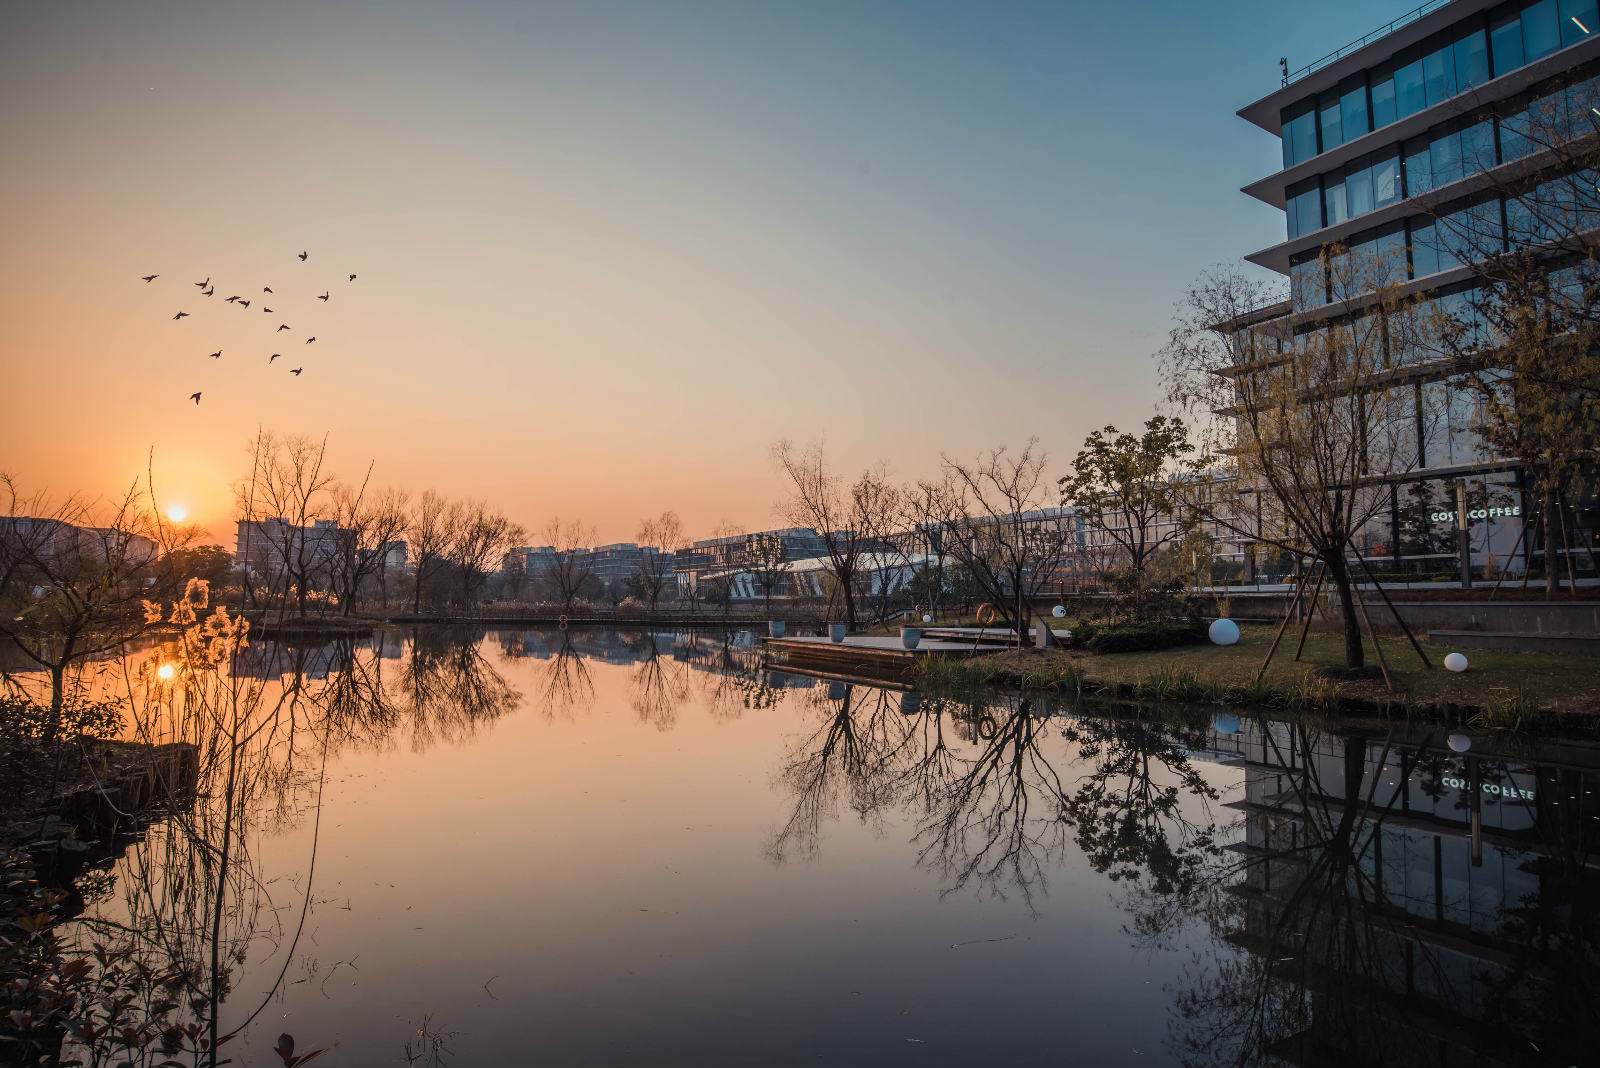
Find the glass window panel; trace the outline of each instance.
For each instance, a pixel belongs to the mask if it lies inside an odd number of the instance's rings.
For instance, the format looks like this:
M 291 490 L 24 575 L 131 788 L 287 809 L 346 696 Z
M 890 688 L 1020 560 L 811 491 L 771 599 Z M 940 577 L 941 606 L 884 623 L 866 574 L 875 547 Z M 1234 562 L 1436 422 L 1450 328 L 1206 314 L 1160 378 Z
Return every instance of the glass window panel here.
M 1395 72 L 1394 81 L 1398 112 L 1401 118 L 1424 109 L 1428 105 L 1424 81 L 1422 60 L 1419 58 L 1402 66 Z
M 1381 282 L 1402 282 L 1406 276 L 1405 229 L 1397 224 L 1379 231 L 1368 247 L 1373 260 L 1373 268 L 1376 279 Z
M 1370 131 L 1367 89 L 1364 76 L 1357 76 L 1344 82 L 1341 87 L 1341 126 L 1344 139 L 1351 140 Z
M 1371 125 L 1374 130 L 1395 122 L 1398 116 L 1396 104 L 1393 63 L 1378 67 L 1370 76 L 1370 101 Z
M 1453 132 L 1446 134 L 1436 134 L 1431 138 L 1430 149 L 1432 180 L 1434 186 L 1441 186 L 1460 179 L 1463 175 L 1461 152 L 1461 141 L 1459 133 Z
M 1444 382 L 1428 382 L 1422 386 L 1422 437 L 1423 467 L 1440 467 L 1449 465 L 1449 385 Z
M 1525 61 L 1522 40 L 1520 16 L 1516 12 L 1495 20 L 1491 25 L 1490 36 L 1494 73 L 1497 77 L 1523 65 Z
M 1454 42 L 1454 59 L 1457 85 L 1460 90 L 1465 90 L 1489 80 L 1489 64 L 1487 36 L 1484 30 L 1476 28 Z
M 1562 45 L 1570 45 L 1591 35 L 1600 27 L 1600 22 L 1596 16 L 1596 0 L 1558 0 Z
M 1314 100 L 1305 100 L 1284 112 L 1283 152 L 1285 168 L 1309 159 L 1317 155 L 1317 132 Z
M 1288 188 L 1289 212 L 1289 237 L 1294 238 L 1322 228 L 1322 210 L 1320 186 L 1318 180 L 1314 178 Z
M 1496 163 L 1493 123 L 1489 120 L 1485 120 L 1463 129 L 1460 133 L 1461 163 L 1464 173 L 1475 173 L 1492 168 Z
M 1455 94 L 1457 89 L 1453 47 L 1446 45 L 1427 54 L 1424 58 L 1424 70 L 1426 101 L 1429 106 L 1442 102 Z
M 1345 176 L 1346 197 L 1348 214 L 1352 218 L 1372 211 L 1375 207 L 1373 176 L 1371 170 L 1370 157 L 1361 157 L 1347 165 Z
M 1436 273 L 1439 269 L 1439 261 L 1435 238 L 1434 226 L 1431 221 L 1412 223 L 1408 236 L 1411 264 L 1411 274 L 1413 278 L 1419 278 Z
M 1505 211 L 1508 243 L 1513 247 L 1524 247 L 1544 240 L 1544 227 L 1541 220 L 1531 208 L 1529 197 L 1508 198 L 1505 202 Z
M 1315 252 L 1307 254 L 1302 254 L 1291 261 L 1290 273 L 1292 305 L 1298 310 L 1326 304 L 1325 281 L 1322 275 L 1323 260 Z
M 1521 17 L 1525 62 L 1532 62 L 1559 49 L 1561 41 L 1557 0 L 1537 0 L 1523 9 Z
M 1325 182 L 1323 195 L 1325 225 L 1330 226 L 1343 222 L 1349 217 L 1343 179 Z
M 1324 152 L 1336 147 L 1343 142 L 1339 96 L 1335 94 L 1325 94 L 1319 99 L 1318 110 L 1320 130 L 1320 149 Z
M 1407 196 L 1415 196 L 1434 187 L 1431 169 L 1431 149 L 1429 141 L 1424 137 L 1408 142 L 1405 147 L 1405 191 Z
M 1383 207 L 1402 198 L 1402 189 L 1400 173 L 1400 158 L 1397 151 L 1392 150 L 1388 156 L 1377 160 L 1372 167 L 1372 174 L 1374 189 L 1374 207 Z
M 1499 151 L 1500 159 L 1507 162 L 1517 159 L 1532 152 L 1534 147 L 1527 134 L 1529 127 L 1529 118 L 1525 108 L 1512 114 L 1504 116 L 1499 120 Z

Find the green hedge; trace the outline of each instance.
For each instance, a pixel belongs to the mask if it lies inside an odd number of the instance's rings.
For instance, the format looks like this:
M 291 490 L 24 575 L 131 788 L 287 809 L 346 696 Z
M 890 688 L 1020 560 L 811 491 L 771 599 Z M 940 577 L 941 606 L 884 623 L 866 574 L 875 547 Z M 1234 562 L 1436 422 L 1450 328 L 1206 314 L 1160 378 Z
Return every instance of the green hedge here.
M 1200 621 L 1163 620 L 1161 621 L 1113 623 L 1085 623 L 1073 628 L 1074 643 L 1094 653 L 1116 653 L 1151 650 L 1197 643 L 1206 639 L 1206 628 Z

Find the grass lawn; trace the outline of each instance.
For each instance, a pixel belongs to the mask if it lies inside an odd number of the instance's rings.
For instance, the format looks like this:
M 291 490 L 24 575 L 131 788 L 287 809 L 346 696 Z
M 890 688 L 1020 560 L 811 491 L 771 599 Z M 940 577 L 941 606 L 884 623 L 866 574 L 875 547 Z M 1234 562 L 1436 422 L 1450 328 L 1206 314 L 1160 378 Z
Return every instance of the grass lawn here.
M 1600 659 L 1465 649 L 1471 667 L 1461 674 L 1444 670 L 1442 660 L 1452 647 L 1423 643 L 1434 668 L 1427 670 L 1403 635 L 1382 638 L 1382 647 L 1399 694 L 1391 695 L 1386 689 L 1368 643 L 1367 662 L 1372 677 L 1342 678 L 1317 669 L 1343 669 L 1342 635 L 1311 632 L 1300 660 L 1293 660 L 1298 631 L 1287 631 L 1257 693 L 1250 685 L 1272 640 L 1275 626 L 1244 625 L 1239 643 L 1230 647 L 1203 644 L 1143 652 L 1096 654 L 1078 650 L 1014 651 L 963 664 L 956 662 L 931 668 L 930 675 L 944 674 L 967 681 L 992 672 L 994 681 L 1070 688 L 1078 677 L 1101 686 L 1130 686 L 1147 695 L 1236 700 L 1273 696 L 1309 706 L 1335 707 L 1347 698 L 1362 701 L 1405 701 L 1417 705 L 1453 705 L 1487 710 L 1494 725 L 1533 726 L 1534 711 L 1600 714 Z

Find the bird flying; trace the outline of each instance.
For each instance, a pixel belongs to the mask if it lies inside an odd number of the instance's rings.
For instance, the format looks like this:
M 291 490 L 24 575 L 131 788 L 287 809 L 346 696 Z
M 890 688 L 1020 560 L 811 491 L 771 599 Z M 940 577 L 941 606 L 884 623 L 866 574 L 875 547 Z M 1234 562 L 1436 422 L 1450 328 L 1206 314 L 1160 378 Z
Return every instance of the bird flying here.
M 280 325 L 275 332 L 280 332 L 291 329 L 287 324 L 280 324 Z
M 151 282 L 159 276 L 158 274 L 154 274 L 147 276 L 142 276 L 142 280 L 143 280 L 147 283 Z
M 357 276 L 353 273 L 349 275 L 349 281 L 355 281 Z
M 310 344 L 317 340 L 315 336 L 311 336 L 306 340 L 305 344 Z
M 193 394 L 192 393 L 191 398 L 198 407 L 202 394 L 201 392 L 197 392 Z
M 329 300 L 329 293 L 325 291 L 325 293 L 319 296 L 317 299 L 326 302 Z
M 303 262 L 307 260 L 308 256 L 308 251 L 302 251 L 299 255 L 299 259 Z
M 177 320 L 188 316 L 190 313 L 179 311 L 172 319 Z
M 267 307 L 263 307 L 263 312 L 268 314 L 272 313 L 273 309 Z
M 251 302 L 247 300 L 239 300 L 240 306 L 247 309 L 250 306 Z
M 216 359 L 220 358 L 222 354 L 222 350 L 217 350 L 219 351 L 209 354 L 211 358 Z
M 203 289 L 210 284 L 210 280 L 209 276 L 205 281 L 198 283 L 194 283 L 197 287 Z
M 301 374 L 304 368 L 296 368 L 291 370 L 291 373 L 297 376 Z
M 203 295 L 207 297 L 214 296 L 215 288 L 211 287 L 203 290 Z
M 264 287 L 262 292 L 270 294 L 274 291 L 270 287 Z
M 240 300 L 241 299 L 238 295 L 234 295 L 226 298 L 226 302 L 232 303 Z
M 272 354 L 269 358 L 269 364 L 279 358 L 281 354 Z

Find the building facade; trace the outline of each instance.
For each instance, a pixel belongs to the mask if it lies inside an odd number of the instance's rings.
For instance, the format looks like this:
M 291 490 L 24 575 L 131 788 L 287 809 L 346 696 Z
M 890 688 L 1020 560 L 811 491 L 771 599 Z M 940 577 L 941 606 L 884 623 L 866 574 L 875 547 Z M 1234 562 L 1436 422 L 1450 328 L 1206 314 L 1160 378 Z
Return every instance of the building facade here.
M 1247 327 L 1286 355 L 1314 346 L 1319 331 L 1364 315 L 1359 297 L 1340 289 L 1339 265 L 1359 259 L 1380 265 L 1379 282 L 1426 300 L 1436 321 L 1451 323 L 1451 343 L 1396 351 L 1385 387 L 1408 391 L 1416 414 L 1403 460 L 1373 474 L 1386 482 L 1390 500 L 1362 531 L 1358 546 L 1366 558 L 1398 572 L 1448 572 L 1457 558 L 1457 500 L 1465 500 L 1473 566 L 1483 572 L 1523 570 L 1544 551 L 1523 534 L 1537 509 L 1519 460 L 1490 448 L 1481 434 L 1483 393 L 1463 377 L 1462 346 L 1491 355 L 1497 340 L 1473 300 L 1480 278 L 1469 265 L 1501 251 L 1543 247 L 1556 214 L 1570 234 L 1600 227 L 1600 204 L 1589 173 L 1551 173 L 1551 130 L 1563 130 L 1575 138 L 1600 130 L 1600 79 L 1600 17 L 1594 0 L 1545 0 L 1505 3 L 1453 0 L 1421 7 L 1389 27 L 1284 78 L 1283 86 L 1239 111 L 1240 116 L 1282 141 L 1282 170 L 1244 187 L 1243 192 L 1285 212 L 1285 240 L 1245 257 L 1288 278 L 1290 299 L 1254 317 Z M 1571 548 L 1564 550 L 1578 570 L 1585 572 L 1600 525 L 1591 487 L 1573 504 Z M 1575 284 L 1577 268 L 1551 261 L 1553 284 Z

